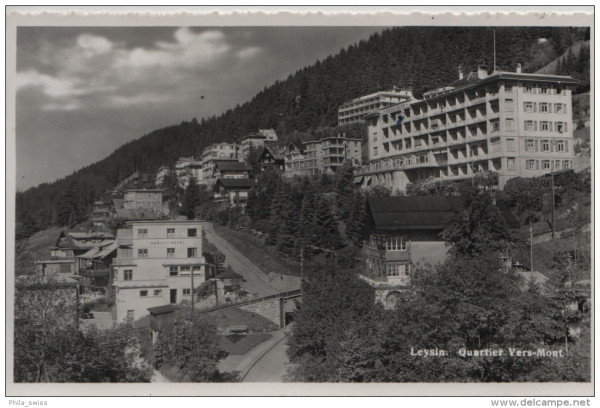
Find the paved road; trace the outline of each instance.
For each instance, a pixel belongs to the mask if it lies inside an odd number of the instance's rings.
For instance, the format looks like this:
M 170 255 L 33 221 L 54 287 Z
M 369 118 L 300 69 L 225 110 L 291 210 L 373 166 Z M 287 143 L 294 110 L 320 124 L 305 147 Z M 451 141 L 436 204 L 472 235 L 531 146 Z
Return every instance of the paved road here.
M 253 366 L 257 366 L 257 362 L 275 346 L 281 343 L 285 343 L 285 339 L 288 329 L 284 328 L 277 331 L 272 332 L 272 337 L 256 346 L 243 355 L 230 355 L 225 359 L 219 362 L 218 369 L 222 372 L 238 372 L 241 378 L 247 374 L 250 370 L 254 371 Z
M 282 382 L 287 381 L 287 365 L 289 361 L 286 351 L 288 347 L 287 342 L 287 336 L 283 337 L 264 353 L 247 372 L 242 382 Z M 289 331 L 289 326 L 283 330 Z
M 242 286 L 250 293 L 257 297 L 262 297 L 281 292 L 269 284 L 267 276 L 255 265 L 251 262 L 242 254 L 221 237 L 213 231 L 210 225 L 205 224 L 204 232 L 205 230 L 207 240 L 215 245 L 225 256 L 225 265 L 230 265 L 235 272 L 243 276 L 246 281 Z

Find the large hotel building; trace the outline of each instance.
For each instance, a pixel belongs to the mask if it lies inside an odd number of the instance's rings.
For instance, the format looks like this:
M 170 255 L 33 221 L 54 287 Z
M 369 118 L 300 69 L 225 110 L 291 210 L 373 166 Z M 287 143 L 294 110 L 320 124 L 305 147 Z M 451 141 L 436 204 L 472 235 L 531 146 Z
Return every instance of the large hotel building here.
M 404 191 L 408 183 L 420 182 L 430 178 L 452 180 L 466 179 L 481 171 L 490 170 L 498 173 L 500 189 L 509 178 L 539 176 L 554 170 L 573 168 L 573 137 L 571 91 L 579 82 L 572 77 L 522 73 L 519 66 L 516 73 L 495 71 L 490 76 L 484 67 L 464 76 L 459 71 L 459 79 L 447 87 L 425 93 L 422 100 L 414 99 L 381 109 L 364 117 L 368 126 L 368 150 L 369 163 L 356 171 L 357 181 L 364 187 L 381 185 Z

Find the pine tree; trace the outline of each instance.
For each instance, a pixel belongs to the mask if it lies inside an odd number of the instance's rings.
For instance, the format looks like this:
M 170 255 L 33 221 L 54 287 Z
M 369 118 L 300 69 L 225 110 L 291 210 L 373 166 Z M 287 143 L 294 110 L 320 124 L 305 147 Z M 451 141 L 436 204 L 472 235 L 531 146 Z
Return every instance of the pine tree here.
M 317 208 L 315 216 L 316 224 L 316 237 L 315 241 L 318 247 L 328 250 L 333 250 L 339 247 L 340 243 L 340 238 L 338 228 L 331 209 L 330 203 L 323 197 L 319 197 L 317 204 Z
M 353 203 L 354 189 L 354 176 L 352 167 L 348 165 L 344 165 L 336 174 L 335 186 L 336 202 L 336 215 L 339 221 L 347 220 Z
M 195 180 L 192 176 L 185 191 L 182 210 L 181 211 L 182 215 L 184 215 L 189 219 L 194 219 L 195 217 L 196 208 L 200 203 L 200 189 Z

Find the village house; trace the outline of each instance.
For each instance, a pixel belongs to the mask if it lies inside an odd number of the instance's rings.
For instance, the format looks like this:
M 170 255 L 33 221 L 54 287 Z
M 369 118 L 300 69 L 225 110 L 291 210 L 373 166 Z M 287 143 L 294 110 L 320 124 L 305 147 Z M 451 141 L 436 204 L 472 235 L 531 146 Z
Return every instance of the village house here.
M 213 201 L 220 204 L 224 207 L 231 205 L 245 206 L 248 196 L 249 191 L 256 185 L 256 179 L 219 178 L 216 182 L 213 187 L 214 194 Z
M 303 142 L 300 149 L 294 143 L 289 143 L 284 154 L 285 160 L 285 175 L 288 177 L 299 175 L 315 176 L 323 173 L 330 174 L 338 170 L 341 166 L 348 165 L 355 167 L 361 166 L 361 145 L 362 143 L 360 139 L 348 138 L 342 135 L 331 137 L 326 137 L 318 140 Z
M 458 197 L 424 196 L 399 196 L 382 198 L 369 198 L 367 202 L 367 218 L 366 227 L 369 232 L 369 237 L 363 248 L 366 273 L 373 279 L 385 282 L 404 286 L 409 283 L 411 270 L 427 264 L 433 265 L 444 262 L 449 248 L 440 235 L 450 219 L 463 209 L 462 198 Z M 509 211 L 500 209 L 510 228 L 518 228 L 518 224 Z
M 136 320 L 149 314 L 148 308 L 191 301 L 192 291 L 205 281 L 205 261 L 202 255 L 202 224 L 198 221 L 187 221 L 166 220 L 162 221 L 134 221 L 126 223 L 126 227 L 117 231 L 117 257 L 113 260 L 117 316 L 117 321 Z
M 285 169 L 285 159 L 283 155 L 283 149 L 279 149 L 274 146 L 265 146 L 262 151 L 259 157 L 258 162 L 261 172 L 269 168 L 272 168 L 282 173 Z
M 202 173 L 201 183 L 207 185 L 211 186 L 216 182 L 216 178 L 214 176 L 216 163 L 219 162 L 230 161 L 235 162 L 239 161 L 240 147 L 238 144 L 224 143 L 215 143 L 205 148 L 203 151 L 201 164 L 202 164 Z
M 237 179 L 246 179 L 251 178 L 252 174 L 252 167 L 247 164 L 242 162 L 224 161 L 220 161 L 215 163 L 214 172 L 211 176 L 211 178 L 218 179 L 218 178 Z
M 106 242 L 92 248 L 84 254 L 77 256 L 77 267 L 79 279 L 79 284 L 82 292 L 86 292 L 89 290 L 107 290 L 112 284 L 112 261 L 117 256 L 117 241 L 106 241 Z
M 155 183 L 156 187 L 162 187 L 162 185 L 166 177 L 171 174 L 172 170 L 169 167 L 165 166 L 161 166 L 157 171 L 155 177 Z
M 93 209 L 90 218 L 95 227 L 99 227 L 104 225 L 108 221 L 112 218 L 112 208 L 111 204 L 112 200 L 112 195 L 103 195 L 96 200 L 93 204 Z
M 250 133 L 241 139 L 240 148 L 240 161 L 246 161 L 249 157 L 252 149 L 259 151 L 265 146 L 274 142 L 278 140 L 276 133 L 274 129 L 261 129 L 257 132 Z
M 286 146 L 284 153 L 285 165 L 285 170 L 284 175 L 288 177 L 292 177 L 297 175 L 300 176 L 304 175 L 304 158 L 303 149 L 295 144 L 291 142 Z
M 177 177 L 178 181 L 178 185 L 182 188 L 187 188 L 191 179 L 195 179 L 196 183 L 201 184 L 204 176 L 202 169 L 202 163 L 199 161 L 194 159 L 194 157 L 182 157 L 175 163 L 175 170 Z
M 97 231 L 72 231 L 64 230 L 60 232 L 54 246 L 50 250 L 50 258 L 35 261 L 38 271 L 44 276 L 48 276 L 57 274 L 74 275 L 77 273 L 77 256 L 82 255 L 94 247 L 100 245 L 114 241 L 115 236 L 107 232 Z

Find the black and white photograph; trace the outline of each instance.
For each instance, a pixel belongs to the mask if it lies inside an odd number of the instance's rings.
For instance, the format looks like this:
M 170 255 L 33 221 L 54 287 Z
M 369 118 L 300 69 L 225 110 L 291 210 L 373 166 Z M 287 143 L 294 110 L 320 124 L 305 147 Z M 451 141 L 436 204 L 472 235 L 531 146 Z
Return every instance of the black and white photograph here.
M 151 17 L 38 14 L 7 8 L 7 84 L 6 377 L 8 395 L 141 395 L 244 395 L 593 395 L 593 177 L 594 9 L 527 19 L 506 14 L 491 18 L 415 15 L 350 15 L 346 21 L 306 15 L 208 16 Z

